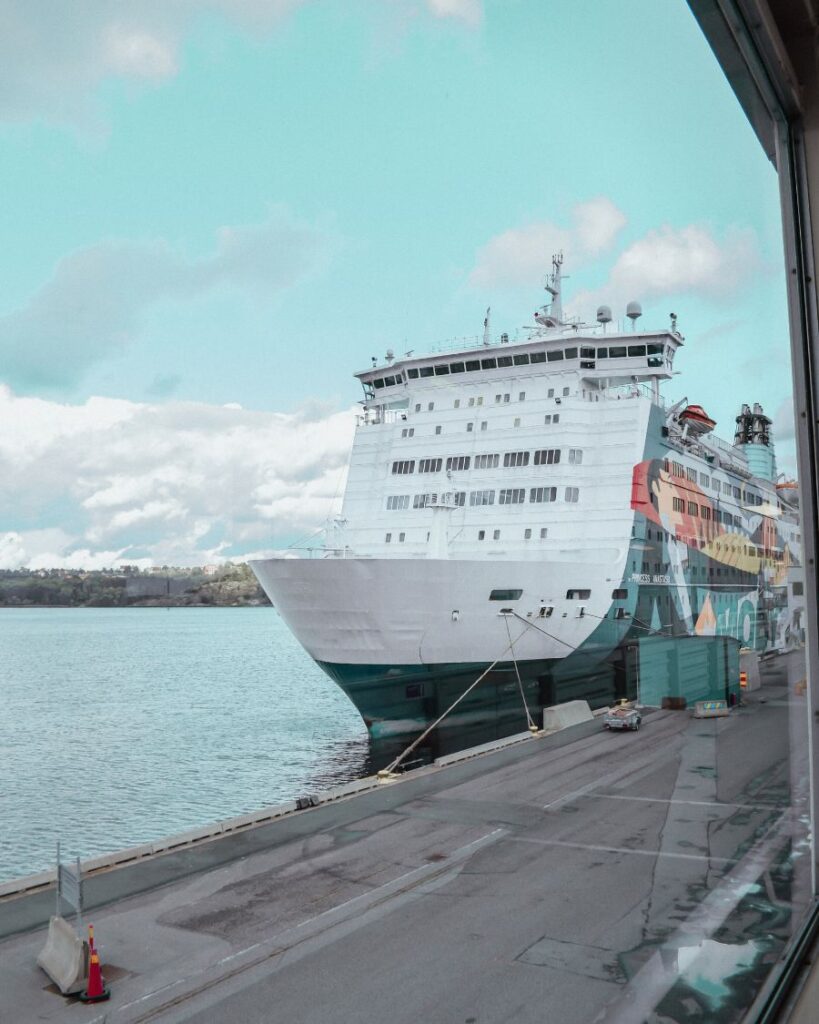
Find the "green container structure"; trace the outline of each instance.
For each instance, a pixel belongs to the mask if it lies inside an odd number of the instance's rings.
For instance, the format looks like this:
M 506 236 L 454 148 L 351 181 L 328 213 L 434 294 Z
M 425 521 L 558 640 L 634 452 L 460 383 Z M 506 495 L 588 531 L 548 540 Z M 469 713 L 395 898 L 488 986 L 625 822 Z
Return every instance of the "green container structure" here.
M 681 697 L 689 708 L 698 700 L 724 700 L 731 706 L 740 700 L 740 642 L 725 636 L 707 637 L 694 636 L 674 638 L 650 637 L 638 641 L 638 668 L 637 691 L 638 702 L 648 706 L 662 707 L 664 698 L 671 698 L 674 705 L 679 706 Z

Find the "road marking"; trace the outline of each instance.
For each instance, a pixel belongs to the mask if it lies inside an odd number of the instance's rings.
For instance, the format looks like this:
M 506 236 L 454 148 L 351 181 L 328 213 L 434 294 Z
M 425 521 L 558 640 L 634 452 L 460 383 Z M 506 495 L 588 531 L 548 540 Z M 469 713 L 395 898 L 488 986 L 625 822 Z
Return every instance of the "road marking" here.
M 596 798 L 605 799 L 627 801 L 652 802 L 685 805 L 754 810 L 763 809 L 781 811 L 785 810 L 784 806 L 759 803 L 761 804 L 749 804 L 714 801 L 705 801 L 668 798 L 606 794 L 596 794 Z
M 617 847 L 602 845 L 577 843 L 566 841 L 541 839 L 511 835 L 507 838 L 512 841 L 548 846 L 617 854 L 630 854 L 657 858 L 665 857 L 717 864 L 733 865 L 737 863 L 736 859 L 731 859 L 699 854 L 671 853 L 664 851 Z

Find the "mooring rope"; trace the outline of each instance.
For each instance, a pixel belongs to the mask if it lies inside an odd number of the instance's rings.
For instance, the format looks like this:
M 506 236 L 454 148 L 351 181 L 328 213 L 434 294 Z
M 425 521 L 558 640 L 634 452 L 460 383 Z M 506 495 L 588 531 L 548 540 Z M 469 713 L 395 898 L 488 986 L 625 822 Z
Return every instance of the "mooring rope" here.
M 488 674 L 503 658 L 513 648 L 516 641 L 512 641 L 510 632 L 510 643 L 496 660 L 491 663 L 467 689 L 430 725 L 397 757 L 384 769 L 378 773 L 381 777 L 386 777 L 392 774 L 401 763 L 429 734 L 435 728 L 451 713 L 454 709 Z M 516 640 L 520 640 L 527 630 L 523 630 Z M 527 628 L 532 624 L 526 621 L 522 620 Z M 530 725 L 534 724 L 529 717 Z
M 514 648 L 514 641 L 512 641 L 508 615 L 504 615 L 509 642 L 519 690 L 524 708 L 528 726 L 531 731 L 537 731 L 537 729 L 531 715 L 525 696 Z M 521 635 L 521 637 L 525 634 L 525 630 Z

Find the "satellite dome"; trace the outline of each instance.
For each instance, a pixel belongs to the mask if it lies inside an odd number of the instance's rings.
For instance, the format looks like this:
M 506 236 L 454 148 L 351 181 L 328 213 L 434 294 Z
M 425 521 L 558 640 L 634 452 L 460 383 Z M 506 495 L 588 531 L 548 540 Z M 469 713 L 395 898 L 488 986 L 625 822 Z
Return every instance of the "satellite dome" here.
M 633 321 L 636 321 L 642 314 L 642 308 L 640 303 L 636 301 L 630 301 L 627 306 L 625 315 Z
M 608 323 L 612 321 L 612 315 L 611 308 L 605 304 L 598 307 L 596 317 L 597 321 L 602 324 Z

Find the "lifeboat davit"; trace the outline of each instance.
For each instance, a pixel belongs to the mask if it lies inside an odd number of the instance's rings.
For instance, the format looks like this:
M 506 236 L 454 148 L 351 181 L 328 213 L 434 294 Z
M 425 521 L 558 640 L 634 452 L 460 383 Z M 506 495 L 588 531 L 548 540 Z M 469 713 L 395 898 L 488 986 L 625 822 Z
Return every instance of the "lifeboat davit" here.
M 689 435 L 702 435 L 711 432 L 716 425 L 716 421 L 710 418 L 703 408 L 697 405 L 688 405 L 679 415 L 679 419 L 682 424 L 688 426 L 688 431 Z

